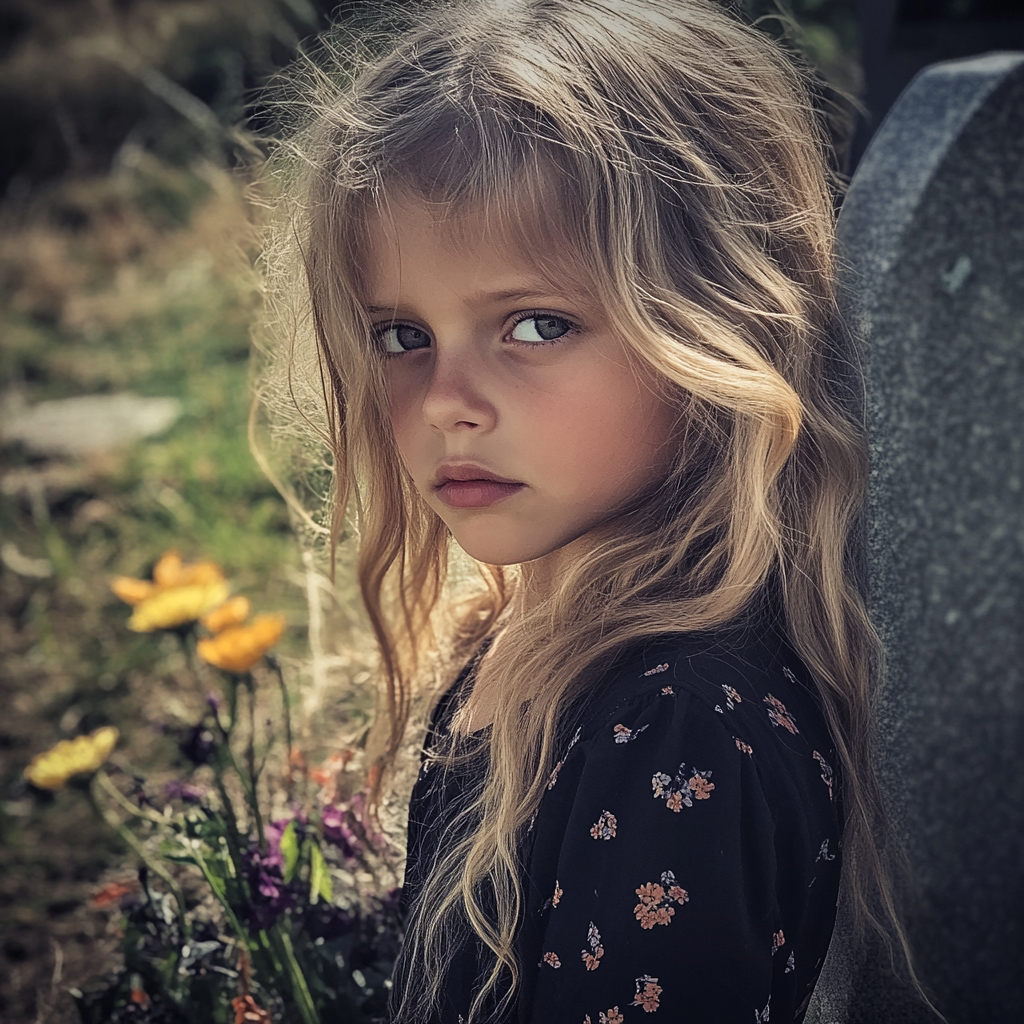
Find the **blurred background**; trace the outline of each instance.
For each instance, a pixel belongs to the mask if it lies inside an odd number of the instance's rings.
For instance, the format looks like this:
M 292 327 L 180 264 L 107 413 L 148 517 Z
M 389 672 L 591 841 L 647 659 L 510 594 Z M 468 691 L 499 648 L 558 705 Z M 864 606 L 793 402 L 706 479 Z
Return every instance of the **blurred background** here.
M 250 400 L 249 338 L 261 305 L 253 262 L 258 241 L 258 136 L 271 128 L 260 92 L 304 42 L 361 6 L 321 0 L 1 0 L 0 5 L 0 698 L 0 1018 L 13 1023 L 75 1020 L 67 990 L 117 966 L 117 915 L 96 903 L 94 894 L 128 855 L 75 792 L 42 793 L 28 788 L 21 773 L 33 755 L 58 741 L 110 723 L 121 729 L 123 757 L 146 776 L 172 771 L 180 760 L 179 737 L 202 701 L 175 644 L 125 629 L 126 610 L 108 590 L 113 574 L 145 576 L 165 549 L 219 561 L 259 610 L 285 611 L 291 624 L 283 652 L 299 665 L 309 654 L 310 579 L 284 503 L 250 454 L 247 432 Z M 921 63 L 962 52 L 965 24 L 978 25 L 967 52 L 980 52 L 1020 23 L 1019 4 L 942 0 L 927 4 L 881 0 L 741 0 L 746 15 L 802 51 L 837 93 L 825 89 L 840 166 L 850 171 L 882 113 Z M 321 755 L 330 753 L 332 735 L 366 719 L 366 695 L 319 707 Z M 839 93 L 872 101 L 861 116 Z M 351 660 L 352 695 L 366 678 Z

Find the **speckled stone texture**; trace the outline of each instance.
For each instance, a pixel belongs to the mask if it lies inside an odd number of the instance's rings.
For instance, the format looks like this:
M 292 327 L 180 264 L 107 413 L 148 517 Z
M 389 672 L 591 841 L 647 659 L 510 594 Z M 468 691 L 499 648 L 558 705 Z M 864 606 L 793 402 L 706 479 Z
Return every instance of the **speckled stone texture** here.
M 879 766 L 885 788 L 906 835 L 921 898 L 909 925 L 923 979 L 951 1024 L 990 1024 L 1024 1020 L 1024 415 L 1024 53 L 996 53 L 929 66 L 911 83 L 876 134 L 845 199 L 839 228 L 846 306 L 861 347 L 872 463 L 865 549 L 870 607 L 884 638 L 888 661 L 881 713 Z M 818 1023 L 870 1024 L 937 1020 L 890 976 L 882 954 L 860 950 L 840 925 L 808 1020 Z

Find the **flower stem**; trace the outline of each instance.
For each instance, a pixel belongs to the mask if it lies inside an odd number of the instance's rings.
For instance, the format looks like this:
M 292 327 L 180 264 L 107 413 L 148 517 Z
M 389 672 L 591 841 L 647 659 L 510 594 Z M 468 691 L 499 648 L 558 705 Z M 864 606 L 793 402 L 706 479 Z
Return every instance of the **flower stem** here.
M 195 848 L 188 852 L 204 876 L 211 889 L 221 904 L 234 930 L 237 937 L 247 950 L 251 939 L 246 928 L 242 925 L 222 890 L 222 883 L 214 876 L 205 859 Z
M 278 923 L 272 930 L 272 935 L 287 969 L 293 997 L 304 1024 L 320 1024 L 320 1018 L 301 967 L 298 963 L 288 930 Z
M 246 749 L 247 776 L 243 776 L 236 762 L 235 767 L 246 791 L 251 813 L 257 827 L 261 851 L 266 851 L 266 841 L 263 820 L 259 806 L 257 790 L 258 778 L 255 763 L 255 717 L 256 695 L 254 681 L 251 673 L 246 673 L 244 680 L 249 699 L 249 733 Z
M 276 675 L 281 693 L 282 707 L 282 714 L 284 722 L 286 748 L 285 752 L 286 764 L 285 778 L 288 798 L 292 799 L 294 787 L 294 782 L 291 761 L 293 745 L 293 741 L 289 694 L 280 663 L 275 655 L 269 653 L 264 656 L 267 663 Z
M 97 788 L 103 784 L 101 777 L 113 788 L 108 777 L 102 772 L 97 772 L 89 786 L 88 792 L 91 805 L 101 820 L 114 830 L 152 872 L 162 879 L 173 895 L 178 909 L 178 917 L 183 939 L 187 941 L 191 933 L 190 927 L 186 916 L 186 906 L 183 894 L 177 883 L 161 864 L 151 858 L 138 838 L 118 819 L 105 808 L 99 798 Z

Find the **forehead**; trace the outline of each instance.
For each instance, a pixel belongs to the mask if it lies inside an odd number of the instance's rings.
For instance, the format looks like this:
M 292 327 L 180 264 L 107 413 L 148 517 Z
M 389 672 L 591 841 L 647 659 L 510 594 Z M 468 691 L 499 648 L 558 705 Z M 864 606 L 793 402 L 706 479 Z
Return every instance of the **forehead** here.
M 360 261 L 361 292 L 365 301 L 372 303 L 373 294 L 385 290 L 393 294 L 415 278 L 449 270 L 490 283 L 504 282 L 512 292 L 520 285 L 561 291 L 568 288 L 589 293 L 593 291 L 591 275 L 587 274 L 557 213 L 525 209 L 503 210 L 480 203 L 455 207 L 430 201 L 405 190 L 379 200 L 365 211 L 365 241 Z M 472 283 L 464 280 L 459 283 L 468 288 Z

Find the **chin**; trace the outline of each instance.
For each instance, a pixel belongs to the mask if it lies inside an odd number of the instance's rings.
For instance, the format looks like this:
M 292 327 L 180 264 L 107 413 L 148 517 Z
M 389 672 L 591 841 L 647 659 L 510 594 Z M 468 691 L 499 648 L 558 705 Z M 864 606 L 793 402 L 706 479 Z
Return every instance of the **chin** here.
M 520 564 L 538 559 L 561 546 L 557 544 L 546 545 L 538 543 L 536 537 L 528 541 L 523 540 L 518 542 L 507 538 L 485 538 L 460 536 L 453 533 L 454 538 L 460 547 L 472 558 L 482 563 L 505 566 Z

